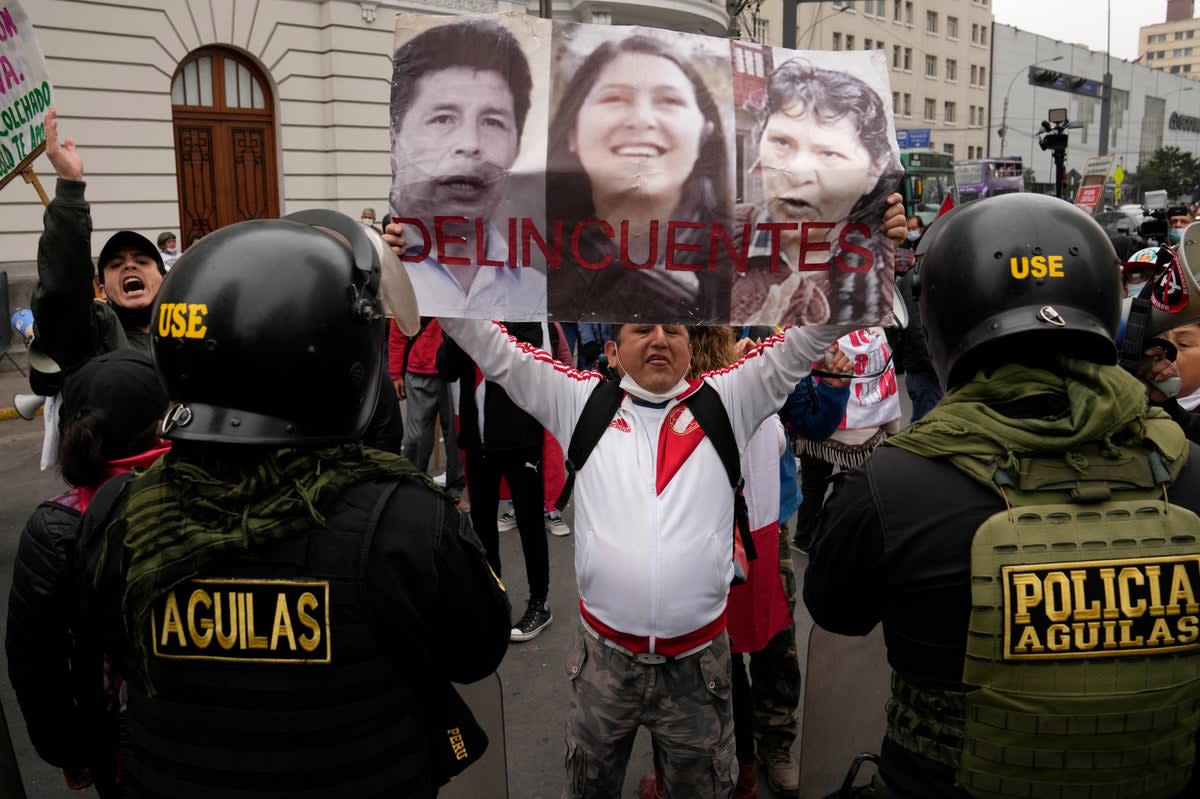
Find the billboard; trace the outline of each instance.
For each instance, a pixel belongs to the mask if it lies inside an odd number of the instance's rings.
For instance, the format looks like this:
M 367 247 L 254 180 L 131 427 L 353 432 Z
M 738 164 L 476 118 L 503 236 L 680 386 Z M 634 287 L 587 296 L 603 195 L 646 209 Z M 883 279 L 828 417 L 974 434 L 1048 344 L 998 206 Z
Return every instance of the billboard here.
M 697 35 L 643 28 L 550 21 L 517 13 L 460 17 L 401 15 L 397 17 L 390 116 L 392 183 L 389 196 L 391 218 L 404 226 L 404 262 L 423 314 L 497 319 L 714 324 L 874 324 L 891 318 L 892 247 L 880 229 L 885 202 L 901 175 L 883 53 L 792 51 Z M 747 177 L 761 182 L 763 202 L 756 206 L 735 203 L 735 150 L 739 137 L 753 144 Z M 766 78 L 746 82 L 748 62 Z

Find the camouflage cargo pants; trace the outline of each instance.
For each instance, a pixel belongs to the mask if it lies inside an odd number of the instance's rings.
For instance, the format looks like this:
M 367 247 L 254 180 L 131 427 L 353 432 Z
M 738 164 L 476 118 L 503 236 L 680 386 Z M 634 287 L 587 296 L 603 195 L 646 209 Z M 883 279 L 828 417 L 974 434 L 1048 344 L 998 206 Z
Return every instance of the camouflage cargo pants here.
M 734 789 L 736 764 L 732 719 L 729 641 L 724 632 L 700 653 L 658 665 L 646 665 L 601 643 L 581 627 L 567 659 L 567 675 L 572 687 L 572 704 L 566 722 L 566 785 L 563 799 L 617 799 L 621 794 L 628 762 L 638 727 L 645 726 L 652 736 L 656 766 L 663 774 L 662 790 L 667 799 L 729 799 Z
M 799 704 L 801 677 L 798 659 L 795 627 L 793 623 L 773 637 L 765 648 L 749 655 L 750 674 L 755 736 L 759 754 L 768 748 L 791 749 L 797 734 L 795 714 Z M 779 564 L 790 614 L 795 618 L 796 580 L 791 554 L 787 527 L 781 525 L 779 545 Z

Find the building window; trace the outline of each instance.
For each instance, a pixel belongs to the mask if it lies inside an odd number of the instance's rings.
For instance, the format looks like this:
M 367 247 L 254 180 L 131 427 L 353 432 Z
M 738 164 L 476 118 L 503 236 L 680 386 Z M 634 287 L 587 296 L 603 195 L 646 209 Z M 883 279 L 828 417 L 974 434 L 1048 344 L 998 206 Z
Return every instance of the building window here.
M 973 44 L 978 44 L 979 40 L 979 25 L 976 23 L 972 23 L 971 30 L 971 40 Z
M 1175 66 L 1171 66 L 1170 69 L 1170 73 L 1173 74 L 1179 74 L 1181 70 L 1179 66 L 1177 65 Z
M 1192 70 L 1192 66 L 1191 64 L 1187 64 L 1183 66 L 1183 72 L 1186 73 L 1190 73 Z
M 958 36 L 958 18 L 953 16 L 947 16 L 946 23 L 946 36 L 950 39 L 957 40 Z
M 855 36 L 853 35 L 847 34 L 845 38 L 846 45 L 845 49 L 848 51 L 853 51 L 856 47 Z
M 969 105 L 969 126 L 973 128 L 976 124 L 976 107 L 973 105 Z
M 904 49 L 903 70 L 907 72 L 912 72 L 912 48 L 906 47 Z
M 1183 38 L 1183 32 L 1179 31 L 1181 32 L 1175 32 L 1174 35 L 1174 40 L 1182 40 Z
M 947 81 L 957 81 L 957 61 L 954 59 L 947 58 L 945 62 L 945 77 Z
M 832 50 L 837 51 L 842 49 L 842 34 L 839 32 L 834 32 L 832 40 Z
M 907 117 L 912 117 L 912 96 L 908 93 L 903 93 L 903 115 Z
M 900 110 L 900 92 L 893 92 L 893 111 L 894 115 L 898 115 Z
M 902 21 L 902 0 L 893 0 L 893 20 L 898 23 Z
M 931 98 L 926 98 L 924 101 L 924 119 L 927 120 L 932 121 L 936 119 L 936 101 Z
M 872 39 L 864 39 L 864 50 L 870 50 L 874 49 L 874 43 Z
M 937 57 L 933 55 L 925 55 L 925 69 L 924 74 L 928 77 L 936 77 L 937 73 Z
M 902 60 L 901 59 L 901 47 L 895 44 L 893 47 L 892 65 L 893 69 L 901 69 Z
M 754 41 L 760 44 L 768 44 L 770 27 L 769 29 L 770 20 L 759 16 L 756 14 L 752 17 L 753 25 L 753 37 Z
M 987 46 L 988 42 L 988 27 L 985 25 L 980 25 L 980 46 Z
M 1146 59 L 1149 60 L 1154 60 L 1155 58 L 1155 53 L 1152 51 L 1150 51 L 1146 53 Z
M 906 0 L 905 5 L 905 24 L 911 27 L 913 24 L 913 2 L 910 0 Z
M 955 145 L 947 143 L 949 144 L 944 145 L 944 152 L 952 156 L 955 154 Z
M 946 101 L 944 104 L 944 121 L 948 124 L 956 124 L 956 102 Z
M 970 86 L 977 86 L 978 73 L 978 69 L 977 65 L 973 64 L 970 67 Z
M 927 32 L 934 34 L 938 33 L 938 15 L 936 11 L 927 11 L 927 18 L 926 22 Z
M 983 66 L 980 66 L 979 71 L 979 81 L 978 85 L 981 87 L 986 87 L 987 81 L 986 72 L 987 68 Z

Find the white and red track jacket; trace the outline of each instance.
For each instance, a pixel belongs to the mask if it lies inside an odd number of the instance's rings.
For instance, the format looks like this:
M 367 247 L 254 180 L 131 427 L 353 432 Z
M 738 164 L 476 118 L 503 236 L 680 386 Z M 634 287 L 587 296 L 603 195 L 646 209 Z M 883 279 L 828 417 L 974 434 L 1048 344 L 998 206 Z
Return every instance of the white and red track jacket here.
M 583 619 L 598 632 L 636 652 L 679 655 L 709 641 L 724 629 L 726 600 L 732 576 L 733 493 L 717 452 L 681 401 L 699 386 L 699 380 L 661 407 L 649 406 L 626 396 L 609 427 L 577 475 L 573 495 L 575 503 L 575 563 Z M 537 348 L 511 340 L 502 326 L 481 320 L 442 319 L 442 327 L 477 364 L 487 379 L 500 384 L 514 401 L 544 425 L 559 442 L 568 442 L 592 389 L 603 378 L 599 373 L 573 371 Z M 772 337 L 736 365 L 704 375 L 725 404 L 740 452 L 764 420 L 773 415 L 842 329 L 798 327 Z

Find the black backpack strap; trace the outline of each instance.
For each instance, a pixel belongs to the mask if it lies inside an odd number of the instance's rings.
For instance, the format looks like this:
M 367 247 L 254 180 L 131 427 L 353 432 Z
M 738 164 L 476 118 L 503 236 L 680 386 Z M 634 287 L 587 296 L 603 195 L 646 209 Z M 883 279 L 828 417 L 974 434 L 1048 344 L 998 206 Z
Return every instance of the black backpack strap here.
M 711 441 L 719 456 L 735 495 L 735 521 L 747 558 L 754 561 L 756 554 L 749 526 L 748 507 L 743 493 L 744 481 L 741 472 L 741 459 L 727 411 L 715 389 L 706 382 L 702 382 L 698 389 L 684 400 L 697 422 Z
M 624 397 L 624 391 L 617 381 L 605 380 L 598 383 L 588 398 L 572 433 L 565 459 L 565 485 L 554 505 L 560 512 L 570 499 L 576 474 L 585 463 L 615 415 Z

